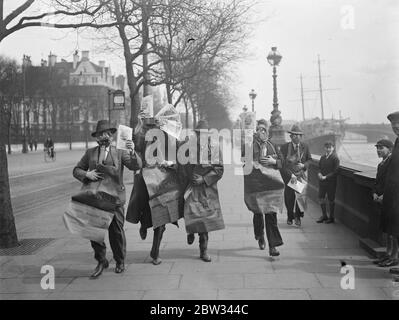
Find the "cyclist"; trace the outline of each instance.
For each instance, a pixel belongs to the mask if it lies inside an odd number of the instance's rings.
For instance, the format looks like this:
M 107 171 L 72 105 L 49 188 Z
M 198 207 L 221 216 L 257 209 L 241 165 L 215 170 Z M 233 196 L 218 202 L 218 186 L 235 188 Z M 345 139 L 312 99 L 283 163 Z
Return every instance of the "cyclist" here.
M 44 143 L 44 148 L 46 152 L 48 152 L 51 158 L 54 158 L 54 143 L 52 139 L 48 136 L 45 142 Z

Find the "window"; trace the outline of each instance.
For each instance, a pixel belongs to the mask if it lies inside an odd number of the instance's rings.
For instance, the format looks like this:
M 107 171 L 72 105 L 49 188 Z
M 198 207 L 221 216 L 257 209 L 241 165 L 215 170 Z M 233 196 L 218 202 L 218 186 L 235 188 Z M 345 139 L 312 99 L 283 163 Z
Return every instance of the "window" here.
M 98 83 L 98 81 L 97 77 L 92 77 L 92 83 Z
M 74 109 L 73 112 L 73 120 L 76 121 L 80 121 L 80 110 L 78 109 Z

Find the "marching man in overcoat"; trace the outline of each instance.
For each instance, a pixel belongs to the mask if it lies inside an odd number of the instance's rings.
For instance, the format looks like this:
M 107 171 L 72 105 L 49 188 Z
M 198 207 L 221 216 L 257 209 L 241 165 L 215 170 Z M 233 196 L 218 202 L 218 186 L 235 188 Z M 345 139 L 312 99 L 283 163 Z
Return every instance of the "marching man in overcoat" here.
M 98 146 L 88 149 L 73 170 L 73 176 L 87 186 L 101 180 L 106 181 L 107 195 L 106 199 L 110 204 L 115 205 L 114 217 L 109 227 L 109 239 L 114 259 L 116 262 L 115 273 L 121 273 L 125 271 L 124 261 L 126 254 L 126 241 L 123 227 L 124 221 L 125 187 L 123 181 L 123 168 L 124 166 L 133 171 L 141 168 L 142 164 L 141 160 L 134 150 L 134 144 L 131 140 L 127 140 L 126 147 L 131 151 L 118 150 L 111 143 L 113 139 L 113 135 L 118 129 L 110 127 L 107 120 L 100 120 L 97 124 L 96 131 L 92 133 L 92 137 L 96 138 Z M 90 278 L 95 279 L 101 275 L 104 269 L 108 268 L 109 263 L 106 257 L 106 248 L 105 243 L 101 243 L 90 241 L 95 253 L 95 259 L 99 262 Z

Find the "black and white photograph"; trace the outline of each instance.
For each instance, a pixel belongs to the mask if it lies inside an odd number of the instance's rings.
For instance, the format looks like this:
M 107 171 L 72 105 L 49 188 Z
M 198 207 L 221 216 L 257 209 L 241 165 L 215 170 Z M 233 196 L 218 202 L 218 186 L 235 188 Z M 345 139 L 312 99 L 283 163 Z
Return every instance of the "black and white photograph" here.
M 399 1 L 391 0 L 0 0 L 0 300 L 132 300 L 141 319 L 229 317 L 255 317 L 260 300 L 399 300 Z

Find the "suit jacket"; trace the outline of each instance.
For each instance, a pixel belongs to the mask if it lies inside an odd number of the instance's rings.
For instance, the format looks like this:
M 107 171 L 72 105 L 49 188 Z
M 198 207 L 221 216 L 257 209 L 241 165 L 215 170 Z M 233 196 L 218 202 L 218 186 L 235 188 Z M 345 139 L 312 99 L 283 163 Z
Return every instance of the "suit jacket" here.
M 88 179 L 86 176 L 87 171 L 96 169 L 103 174 L 103 181 L 107 181 L 107 186 L 110 190 L 110 193 L 115 195 L 121 205 L 125 204 L 126 196 L 125 187 L 123 183 L 123 169 L 125 165 L 131 171 L 139 170 L 142 166 L 141 158 L 135 152 L 131 154 L 124 150 L 118 150 L 115 146 L 111 146 L 106 159 L 104 160 L 103 164 L 99 164 L 98 161 L 100 148 L 97 145 L 96 147 L 88 149 L 73 170 L 73 176 L 77 179 L 82 182 L 84 187 L 93 184 L 97 184 L 100 182 L 95 182 Z
M 302 142 L 299 143 L 299 147 L 300 161 L 293 161 L 289 156 L 290 150 L 293 150 L 293 146 L 292 142 L 287 142 L 289 143 L 284 144 L 279 148 L 282 154 L 284 159 L 283 168 L 281 171 L 284 182 L 287 184 L 291 178 L 292 174 L 298 177 L 305 178 L 303 179 L 307 180 L 307 172 L 310 162 L 312 159 L 311 154 L 309 148 L 307 144 Z M 304 169 L 299 169 L 297 166 L 299 162 L 305 165 Z

